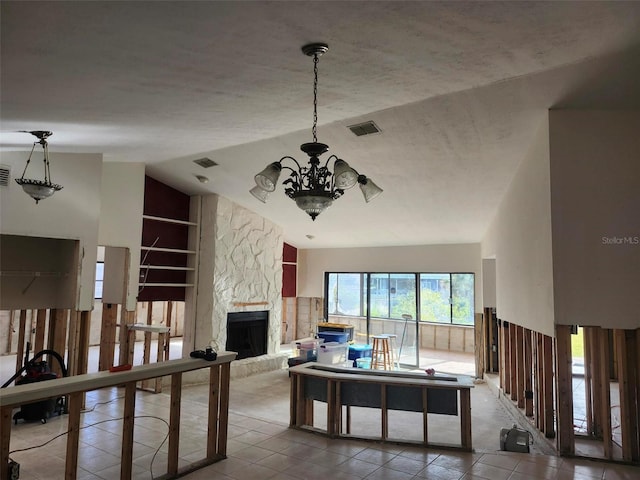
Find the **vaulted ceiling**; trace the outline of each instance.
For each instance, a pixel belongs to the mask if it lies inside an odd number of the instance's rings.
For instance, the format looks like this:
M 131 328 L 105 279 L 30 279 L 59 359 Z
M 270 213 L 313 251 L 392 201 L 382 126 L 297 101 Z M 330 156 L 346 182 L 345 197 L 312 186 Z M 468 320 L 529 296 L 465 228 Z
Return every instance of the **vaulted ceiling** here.
M 1 2 L 1 148 L 29 149 L 31 139 L 16 130 L 52 129 L 51 151 L 103 153 L 105 161 L 145 162 L 149 174 L 189 194 L 219 193 L 284 227 L 286 240 L 301 248 L 479 242 L 518 165 L 550 108 L 639 109 L 640 101 L 640 2 L 430 2 L 410 1 L 167 2 Z M 385 190 L 382 195 L 366 205 L 357 188 L 348 192 L 314 222 L 278 189 L 264 205 L 249 194 L 254 174 L 286 154 L 304 160 L 299 144 L 311 141 L 313 62 L 299 51 L 303 44 L 321 41 L 331 48 L 319 61 L 319 140 Z M 372 119 L 382 132 L 357 138 L 346 126 Z M 219 164 L 206 170 L 192 161 L 206 156 Z M 208 176 L 208 184 L 199 183 L 195 175 Z

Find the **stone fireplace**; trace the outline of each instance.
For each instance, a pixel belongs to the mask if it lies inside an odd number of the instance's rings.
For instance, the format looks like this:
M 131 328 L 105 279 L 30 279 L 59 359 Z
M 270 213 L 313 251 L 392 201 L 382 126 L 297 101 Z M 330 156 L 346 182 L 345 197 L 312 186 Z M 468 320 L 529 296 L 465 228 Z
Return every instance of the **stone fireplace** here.
M 241 368 L 249 374 L 285 367 L 287 355 L 280 354 L 280 337 L 282 314 L 282 260 L 283 236 L 281 228 L 253 212 L 223 197 L 215 195 L 200 196 L 200 227 L 197 289 L 194 340 L 197 349 L 210 346 L 217 351 L 238 351 L 240 360 L 232 362 L 232 375 Z M 239 315 L 246 315 L 257 329 L 256 317 L 266 313 L 267 319 L 254 333 L 248 333 L 246 321 L 235 322 Z M 261 346 L 257 349 L 254 345 L 259 337 Z M 240 340 L 232 337 L 240 334 Z

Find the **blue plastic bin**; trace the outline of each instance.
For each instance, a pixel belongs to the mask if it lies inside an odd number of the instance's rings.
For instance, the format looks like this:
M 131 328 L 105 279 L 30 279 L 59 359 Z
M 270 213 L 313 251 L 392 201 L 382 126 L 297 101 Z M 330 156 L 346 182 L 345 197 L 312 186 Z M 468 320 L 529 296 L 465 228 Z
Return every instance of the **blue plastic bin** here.
M 354 344 L 349 346 L 349 350 L 348 357 L 349 360 L 353 360 L 353 366 L 356 367 L 356 359 L 363 357 L 372 357 L 372 345 L 368 344 Z
M 339 332 L 331 331 L 318 331 L 318 337 L 324 339 L 325 343 L 326 342 L 348 343 L 348 333 Z

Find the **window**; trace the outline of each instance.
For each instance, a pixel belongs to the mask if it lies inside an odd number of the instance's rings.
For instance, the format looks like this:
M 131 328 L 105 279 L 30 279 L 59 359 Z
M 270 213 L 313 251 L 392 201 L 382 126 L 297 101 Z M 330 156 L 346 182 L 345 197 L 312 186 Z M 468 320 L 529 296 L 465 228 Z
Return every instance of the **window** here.
M 103 288 L 104 276 L 104 262 L 97 262 L 96 266 L 95 293 L 94 295 L 95 299 L 102 299 Z
M 441 323 L 451 323 L 461 325 L 474 325 L 474 273 L 327 273 L 325 289 L 327 315 L 366 316 L 367 308 L 370 308 L 370 317 L 384 319 L 401 319 L 403 314 L 409 314 L 421 321 Z

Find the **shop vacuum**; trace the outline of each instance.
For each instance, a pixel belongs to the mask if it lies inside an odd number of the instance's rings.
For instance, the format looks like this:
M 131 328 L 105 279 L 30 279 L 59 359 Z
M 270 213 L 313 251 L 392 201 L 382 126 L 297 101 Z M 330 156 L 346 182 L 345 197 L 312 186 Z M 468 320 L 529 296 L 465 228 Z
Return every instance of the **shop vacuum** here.
M 503 428 L 500 432 L 500 446 L 501 450 L 505 451 L 526 453 L 530 453 L 530 444 L 533 443 L 533 438 L 530 432 L 519 428 L 514 424 L 512 428 Z
M 17 385 L 23 385 L 36 382 L 58 379 L 58 375 L 50 370 L 49 364 L 45 360 L 37 361 L 42 356 L 47 355 L 56 359 L 60 366 L 63 376 L 67 377 L 67 371 L 64 364 L 63 358 L 58 353 L 53 350 L 43 350 L 35 354 L 31 360 L 29 360 L 29 351 L 31 346 L 28 341 L 24 362 L 24 366 L 20 369 L 7 381 L 0 388 L 5 388 L 15 380 Z M 66 413 L 67 409 L 64 397 L 58 397 L 27 404 L 21 406 L 19 411 L 13 415 L 13 420 L 17 424 L 18 420 L 22 419 L 26 422 L 31 422 L 38 421 L 45 423 L 52 415 Z

